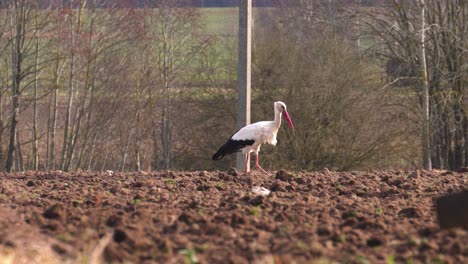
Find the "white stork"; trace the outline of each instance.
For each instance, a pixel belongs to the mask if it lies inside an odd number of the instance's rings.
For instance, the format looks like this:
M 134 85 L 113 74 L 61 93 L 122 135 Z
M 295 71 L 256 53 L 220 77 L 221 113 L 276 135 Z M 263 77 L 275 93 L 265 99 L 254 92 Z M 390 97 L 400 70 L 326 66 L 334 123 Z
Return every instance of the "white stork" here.
M 289 116 L 285 103 L 278 101 L 274 103 L 274 109 L 275 117 L 273 121 L 262 121 L 251 124 L 244 127 L 239 130 L 222 146 L 219 149 L 212 157 L 213 160 L 219 160 L 225 156 L 242 150 L 246 157 L 246 172 L 249 172 L 250 152 L 255 152 L 256 156 L 255 166 L 264 173 L 268 173 L 259 165 L 259 157 L 260 145 L 264 143 L 268 143 L 275 146 L 277 142 L 277 133 L 281 124 L 281 116 L 283 114 L 290 127 L 294 130 L 294 127 Z

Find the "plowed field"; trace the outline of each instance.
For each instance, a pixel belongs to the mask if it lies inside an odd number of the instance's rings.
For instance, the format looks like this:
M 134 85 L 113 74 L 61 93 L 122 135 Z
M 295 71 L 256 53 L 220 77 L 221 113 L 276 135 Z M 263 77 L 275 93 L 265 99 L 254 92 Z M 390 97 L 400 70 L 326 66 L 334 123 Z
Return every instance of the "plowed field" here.
M 286 173 L 282 171 L 265 175 L 255 171 L 248 175 L 231 170 L 227 172 L 153 172 L 117 173 L 77 172 L 73 173 L 55 172 L 33 172 L 0 175 L 0 263 L 77 263 L 123 262 L 128 263 L 261 263 L 414 263 L 468 263 L 468 231 L 461 229 L 439 230 L 433 199 L 445 194 L 468 188 L 468 173 L 445 171 L 413 171 L 309 172 Z M 251 192 L 254 186 L 263 186 L 272 192 L 264 197 Z

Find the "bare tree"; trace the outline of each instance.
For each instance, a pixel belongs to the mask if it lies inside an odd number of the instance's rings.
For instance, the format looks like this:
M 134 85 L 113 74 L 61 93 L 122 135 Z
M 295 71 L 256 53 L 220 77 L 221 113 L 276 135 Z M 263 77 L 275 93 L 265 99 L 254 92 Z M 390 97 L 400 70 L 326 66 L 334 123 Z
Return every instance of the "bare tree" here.
M 387 73 L 396 81 L 392 81 L 396 87 L 410 87 L 414 89 L 422 88 L 418 90 L 420 100 L 421 116 L 422 145 L 424 149 L 430 149 L 431 162 L 428 161 L 428 154 L 424 150 L 424 166 L 429 169 L 431 164 L 436 168 L 456 169 L 464 166 L 467 158 L 466 144 L 467 140 L 466 123 L 466 114 L 463 109 L 465 88 L 462 84 L 465 77 L 463 68 L 466 63 L 466 57 L 464 53 L 466 42 L 468 9 L 466 1 L 428 1 L 416 3 L 412 1 L 391 1 L 389 6 L 380 8 L 373 14 L 369 15 L 368 26 L 372 29 L 372 33 L 379 36 L 383 49 L 378 51 L 387 62 Z M 428 122 L 428 111 L 431 116 Z M 431 141 L 427 140 L 427 133 Z M 428 94 L 430 100 L 426 100 Z
M 201 53 L 207 46 L 210 38 L 202 34 L 202 25 L 200 24 L 199 13 L 196 9 L 184 7 L 182 0 L 164 0 L 157 3 L 157 14 L 150 17 L 153 30 L 152 35 L 154 42 L 155 61 L 158 69 L 161 96 L 158 105 L 160 108 L 160 127 L 159 140 L 161 148 L 162 156 L 158 162 L 163 170 L 171 167 L 173 154 L 173 148 L 172 143 L 174 123 L 171 117 L 176 109 L 174 107 L 176 105 L 176 96 L 185 82 L 183 75 L 190 67 L 197 55 Z
M 425 0 L 421 0 L 421 41 L 420 45 L 421 55 L 421 68 L 422 90 L 422 94 L 423 122 L 422 131 L 423 153 L 423 160 L 424 168 L 428 170 L 432 170 L 431 157 L 431 148 L 430 143 L 431 139 L 430 130 L 430 121 L 429 110 L 430 106 L 428 77 L 427 73 L 426 50 L 426 23 L 425 8 L 426 10 Z
M 17 158 L 21 160 L 21 156 L 18 150 L 20 146 L 19 141 L 17 138 L 21 99 L 21 91 L 23 87 L 23 82 L 27 76 L 33 73 L 33 70 L 24 63 L 26 59 L 33 54 L 32 48 L 33 42 L 27 37 L 31 32 L 33 35 L 38 33 L 34 26 L 34 14 L 33 10 L 34 6 L 34 2 L 29 0 L 15 0 L 10 3 L 9 10 L 10 27 L 8 32 L 11 36 L 10 53 L 12 57 L 11 66 L 12 81 L 11 90 L 12 114 L 10 124 L 10 135 L 8 147 L 7 158 L 5 167 L 7 171 L 11 172 L 13 168 L 15 154 L 17 154 Z
M 10 62 L 11 57 L 7 55 L 8 49 L 9 44 L 10 46 L 11 39 L 8 35 L 8 16 L 5 14 L 8 14 L 6 10 L 0 10 L 2 14 L 0 17 L 0 58 L 3 58 L 0 62 L 0 119 L 0 164 L 4 164 L 4 149 L 3 142 L 4 134 L 7 128 L 5 123 L 4 114 L 4 108 L 5 94 L 9 88 L 9 82 L 10 78 L 9 69 L 11 69 Z M 4 3 L 3 1 L 0 1 L 0 5 Z
M 47 149 L 46 154 L 47 158 L 46 167 L 48 169 L 56 169 L 56 145 L 57 123 L 58 101 L 58 93 L 64 66 L 66 62 L 63 57 L 63 51 L 64 33 L 63 24 L 68 19 L 68 15 L 63 15 L 63 10 L 61 5 L 58 5 L 54 11 L 54 21 L 53 19 L 55 37 L 54 41 L 55 45 L 53 45 L 54 49 L 52 54 L 53 60 L 53 65 L 51 83 L 52 90 L 49 94 L 47 127 L 47 143 L 46 141 Z
M 62 149 L 61 156 L 60 167 L 63 171 L 67 165 L 67 154 L 69 150 L 70 146 L 69 139 L 70 141 L 69 135 L 71 127 L 72 110 L 75 88 L 76 64 L 76 55 L 78 44 L 77 42 L 81 39 L 79 37 L 81 30 L 84 9 L 86 4 L 86 0 L 78 0 L 79 7 L 76 16 L 69 20 L 70 32 L 71 36 L 69 66 L 68 84 L 67 99 L 66 111 L 64 128 Z

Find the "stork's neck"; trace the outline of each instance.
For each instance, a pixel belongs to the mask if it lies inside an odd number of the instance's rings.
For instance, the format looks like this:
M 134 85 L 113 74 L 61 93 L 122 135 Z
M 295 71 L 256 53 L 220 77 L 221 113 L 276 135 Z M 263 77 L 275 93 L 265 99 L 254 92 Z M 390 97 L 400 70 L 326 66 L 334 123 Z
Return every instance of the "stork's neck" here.
M 275 107 L 274 113 L 275 111 L 275 117 L 273 122 L 274 126 L 275 129 L 279 129 L 280 125 L 281 125 L 281 121 L 282 113 Z

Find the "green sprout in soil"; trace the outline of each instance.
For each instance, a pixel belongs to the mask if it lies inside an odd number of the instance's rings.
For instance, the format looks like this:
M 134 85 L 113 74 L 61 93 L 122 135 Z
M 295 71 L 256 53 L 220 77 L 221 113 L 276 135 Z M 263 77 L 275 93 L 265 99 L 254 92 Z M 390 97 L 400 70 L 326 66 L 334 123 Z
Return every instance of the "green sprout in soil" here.
M 192 264 L 199 263 L 199 261 L 196 255 L 196 250 L 192 248 L 190 249 L 184 249 L 179 251 L 180 254 L 184 256 L 184 263 L 188 264 Z
M 363 256 L 358 256 L 357 259 L 359 263 L 366 264 L 370 264 L 369 260 L 367 258 Z
M 378 206 L 375 210 L 375 215 L 381 215 L 383 212 L 383 208 L 379 207 Z
M 202 210 L 204 209 L 199 208 L 197 211 L 197 215 L 203 217 L 206 215 L 204 211 Z
M 430 263 L 436 264 L 440 264 L 444 263 L 441 258 L 442 257 L 438 256 L 434 258 L 433 258 Z
M 141 204 L 142 200 L 141 202 L 141 199 L 133 199 L 131 203 L 133 203 L 131 204 L 137 206 Z
M 305 243 L 303 241 L 300 241 L 296 242 L 296 245 L 299 249 L 304 250 L 308 250 L 309 248 L 309 246 Z
M 345 242 L 346 238 L 344 235 L 336 235 L 333 237 L 333 241 L 337 243 L 340 243 Z
M 226 184 L 223 182 L 219 181 L 215 183 L 215 187 L 217 187 L 223 189 L 225 188 Z
M 328 259 L 324 258 L 320 258 L 317 263 L 320 264 L 328 264 L 333 263 Z
M 295 179 L 302 178 L 297 174 L 292 173 L 291 176 Z
M 175 185 L 176 183 L 174 179 L 165 179 L 165 182 L 166 184 Z
M 354 218 L 358 216 L 358 214 L 356 210 L 351 210 L 347 211 L 343 214 L 344 218 Z
M 288 233 L 288 229 L 287 226 L 281 226 L 279 230 L 279 235 L 283 237 L 286 237 Z
M 65 242 L 72 239 L 73 237 L 73 235 L 71 233 L 67 232 L 63 233 L 61 233 L 56 236 L 57 239 L 61 241 Z
M 334 187 L 336 190 L 340 190 L 344 188 L 344 186 L 338 183 L 335 183 Z
M 391 255 L 388 257 L 387 264 L 395 264 L 395 257 L 392 255 Z
M 259 206 L 255 206 L 251 208 L 250 213 L 251 215 L 256 216 L 260 216 L 261 212 L 261 208 Z
M 83 203 L 83 201 L 78 199 L 79 200 L 74 200 L 72 203 L 74 207 L 78 207 L 82 205 Z

